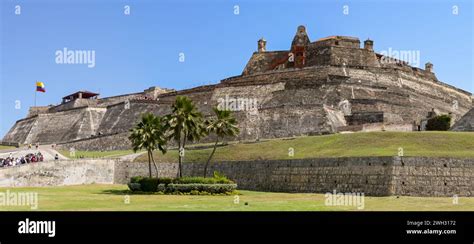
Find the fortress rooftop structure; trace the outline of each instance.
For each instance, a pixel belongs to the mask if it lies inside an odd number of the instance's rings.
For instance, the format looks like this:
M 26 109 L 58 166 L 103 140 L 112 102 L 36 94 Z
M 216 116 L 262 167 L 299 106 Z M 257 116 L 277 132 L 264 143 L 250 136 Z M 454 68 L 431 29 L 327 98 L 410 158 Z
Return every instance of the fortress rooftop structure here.
M 243 76 L 278 70 L 330 65 L 335 66 L 339 66 L 363 68 L 375 67 L 382 68 L 391 68 L 418 72 L 418 75 L 423 75 L 437 81 L 433 71 L 433 64 L 428 62 L 425 66 L 425 70 L 410 66 L 407 62 L 380 54 L 374 52 L 374 41 L 369 39 L 365 40 L 362 49 L 359 38 L 355 37 L 341 36 L 332 36 L 321 38 L 313 42 L 311 42 L 304 26 L 299 26 L 292 42 L 289 50 L 271 51 L 267 51 L 266 46 L 267 41 L 263 38 L 258 41 L 258 51 L 253 53 L 242 74 Z
M 100 94 L 88 91 L 79 91 L 72 94 L 66 96 L 62 98 L 62 103 L 66 103 L 77 99 L 97 99 Z
M 434 114 L 450 114 L 456 122 L 472 108 L 472 94 L 438 80 L 431 63 L 426 63 L 424 69 L 411 66 L 406 62 L 374 52 L 374 40 L 365 40 L 362 45 L 357 37 L 331 36 L 311 41 L 304 26 L 298 26 L 288 50 L 270 51 L 266 48 L 267 41 L 263 37 L 257 41 L 257 50 L 251 56 L 241 75 L 223 79 L 218 84 L 202 86 L 179 91 L 154 87 L 135 93 L 102 98 L 98 98 L 98 94 L 83 91 L 66 96 L 60 105 L 41 107 L 32 107 L 27 117 L 16 122 L 3 139 L 4 142 L 25 143 L 56 143 L 66 148 L 73 147 L 80 150 L 130 149 L 128 138 L 129 131 L 145 112 L 163 115 L 170 112 L 170 106 L 178 95 L 187 96 L 192 99 L 205 116 L 212 116 L 212 108 L 224 102 L 234 103 L 233 109 L 240 128 L 239 140 L 249 140 L 335 133 L 345 131 L 366 131 L 385 130 L 404 131 L 423 130 L 427 119 Z M 250 100 L 254 106 L 247 106 Z

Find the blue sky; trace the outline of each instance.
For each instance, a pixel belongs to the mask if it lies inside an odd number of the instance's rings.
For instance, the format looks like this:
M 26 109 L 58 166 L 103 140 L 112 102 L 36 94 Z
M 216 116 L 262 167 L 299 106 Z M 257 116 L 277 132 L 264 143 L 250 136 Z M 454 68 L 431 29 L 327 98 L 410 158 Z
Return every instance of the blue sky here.
M 217 82 L 221 79 L 240 74 L 257 45 L 257 40 L 261 37 L 267 39 L 267 50 L 284 50 L 289 48 L 297 26 L 304 23 L 311 41 L 333 35 L 358 36 L 362 41 L 369 37 L 374 41 L 374 49 L 379 52 L 391 48 L 395 50 L 420 50 L 421 68 L 428 61 L 432 62 L 437 76 L 440 80 L 473 93 L 473 4 L 469 1 L 387 1 L 342 1 L 334 0 L 300 1 L 247 1 L 241 0 L 167 1 L 153 0 L 118 1 L 110 0 L 96 1 L 88 0 L 82 1 L 0 0 L 0 29 L 0 139 L 16 121 L 26 116 L 29 107 L 34 104 L 35 80 L 45 82 L 47 93 L 37 93 L 37 105 L 58 104 L 63 96 L 78 90 L 98 91 L 102 97 L 140 91 L 152 86 L 180 89 Z M 95 50 L 95 68 L 89 68 L 83 64 L 55 64 L 55 51 L 65 48 L 76 50 Z M 130 6 L 130 15 L 124 15 L 124 5 Z M 21 6 L 21 14 L 15 15 L 16 5 Z M 181 51 L 185 56 L 184 62 L 178 62 Z M 14 108 L 17 100 L 21 102 L 21 109 Z M 345 4 L 349 9 L 349 15 L 343 13 Z M 457 6 L 458 14 L 453 14 L 453 6 Z M 234 13 L 236 4 L 239 8 L 239 14 Z

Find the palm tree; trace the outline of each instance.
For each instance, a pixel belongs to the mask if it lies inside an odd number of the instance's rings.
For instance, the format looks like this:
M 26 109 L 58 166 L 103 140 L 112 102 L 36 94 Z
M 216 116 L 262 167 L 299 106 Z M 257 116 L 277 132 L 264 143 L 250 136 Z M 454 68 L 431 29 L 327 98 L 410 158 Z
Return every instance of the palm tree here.
M 148 154 L 149 170 L 149 174 L 150 178 L 152 177 L 151 166 L 151 162 L 153 162 L 156 172 L 158 178 L 158 169 L 153 156 L 153 152 L 157 147 L 163 154 L 167 152 L 165 147 L 167 142 L 165 135 L 166 130 L 164 126 L 162 117 L 153 115 L 152 113 L 147 113 L 142 116 L 141 121 L 137 123 L 135 127 L 130 130 L 131 132 L 129 139 L 132 143 L 132 147 L 135 153 L 136 152 L 142 149 L 146 149 Z
M 179 151 L 178 160 L 179 158 L 178 165 L 178 177 L 182 177 L 182 163 L 184 155 L 184 152 L 187 141 L 197 141 L 206 134 L 203 125 L 202 115 L 197 109 L 192 100 L 187 97 L 183 96 L 177 96 L 175 102 L 172 106 L 172 113 L 166 116 L 166 125 L 168 132 L 170 130 L 169 139 L 174 139 L 178 146 Z
M 205 127 L 207 132 L 216 134 L 216 138 L 213 150 L 208 159 L 205 166 L 204 171 L 204 177 L 206 177 L 207 173 L 208 166 L 215 152 L 220 138 L 224 138 L 226 136 L 235 137 L 239 132 L 236 119 L 233 116 L 231 111 L 227 110 L 219 110 L 216 106 L 213 110 L 217 118 L 206 121 Z

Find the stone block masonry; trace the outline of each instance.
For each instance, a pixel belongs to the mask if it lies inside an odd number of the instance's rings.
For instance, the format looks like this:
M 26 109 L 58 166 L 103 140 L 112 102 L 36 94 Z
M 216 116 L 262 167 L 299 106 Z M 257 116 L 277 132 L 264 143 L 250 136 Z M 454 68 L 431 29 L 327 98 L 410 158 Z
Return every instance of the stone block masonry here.
M 114 161 L 110 160 L 91 160 L 79 160 L 71 161 L 67 160 L 33 163 L 26 165 L 4 168 L 0 168 L 0 187 L 26 187 L 49 186 L 78 185 L 81 184 L 90 184 L 94 183 L 101 184 L 110 184 L 114 183 Z
M 211 164 L 208 171 L 209 177 L 216 170 L 238 183 L 238 189 L 246 190 L 278 192 L 296 192 L 323 193 L 335 191 L 342 192 L 362 192 L 368 196 L 385 196 L 396 195 L 419 196 L 474 196 L 474 159 L 409 157 L 346 157 L 342 158 L 325 158 L 285 160 L 233 161 Z M 23 166 L 0 169 L 0 187 L 27 186 L 54 186 L 98 183 L 103 184 L 127 184 L 132 176 L 148 176 L 148 164 L 105 159 L 95 160 L 83 159 L 85 160 L 46 162 Z M 183 163 L 183 172 L 184 176 L 202 176 L 205 163 Z M 177 163 L 159 163 L 158 168 L 158 176 L 174 178 L 177 174 Z M 154 166 L 151 173 L 156 176 Z
M 474 196 L 474 159 L 436 158 L 412 157 L 342 157 L 340 158 L 327 158 L 288 160 L 226 162 L 210 165 L 209 174 L 215 171 L 222 173 L 238 183 L 239 189 L 278 192 L 308 192 L 323 193 L 335 191 L 342 192 L 362 192 L 370 196 L 409 195 L 407 196 Z M 184 164 L 183 174 L 190 176 L 199 176 L 203 174 L 203 164 L 197 163 Z
M 148 163 L 124 162 L 115 162 L 114 181 L 115 184 L 126 184 L 130 182 L 131 177 L 138 176 L 144 176 L 149 177 L 149 168 Z M 177 176 L 178 168 L 178 164 L 174 163 L 157 163 L 158 173 L 158 177 L 174 178 Z M 155 177 L 157 176 L 156 171 L 152 164 L 152 176 Z

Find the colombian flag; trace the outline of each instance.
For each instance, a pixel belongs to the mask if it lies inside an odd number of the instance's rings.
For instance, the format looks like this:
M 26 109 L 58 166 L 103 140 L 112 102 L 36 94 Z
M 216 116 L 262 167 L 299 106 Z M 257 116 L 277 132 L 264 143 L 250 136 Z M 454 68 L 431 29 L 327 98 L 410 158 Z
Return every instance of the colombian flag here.
M 45 92 L 45 87 L 43 82 L 36 82 L 36 91 L 43 92 Z

